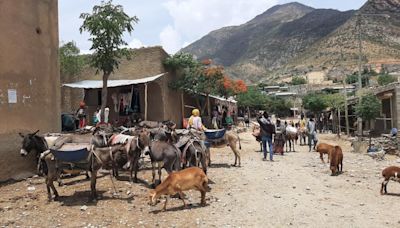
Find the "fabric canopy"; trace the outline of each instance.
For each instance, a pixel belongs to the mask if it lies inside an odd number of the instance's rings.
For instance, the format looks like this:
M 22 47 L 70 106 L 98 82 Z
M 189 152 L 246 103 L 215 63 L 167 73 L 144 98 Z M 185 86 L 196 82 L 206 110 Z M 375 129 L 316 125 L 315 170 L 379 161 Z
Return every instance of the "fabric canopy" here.
M 108 80 L 107 85 L 108 88 L 113 87 L 117 87 L 130 85 L 141 84 L 154 81 L 166 74 L 164 73 L 155 76 L 138 79 L 132 80 Z M 91 89 L 99 89 L 103 87 L 103 81 L 101 80 L 85 80 L 80 82 L 63 84 L 63 86 L 70 87 L 70 88 Z

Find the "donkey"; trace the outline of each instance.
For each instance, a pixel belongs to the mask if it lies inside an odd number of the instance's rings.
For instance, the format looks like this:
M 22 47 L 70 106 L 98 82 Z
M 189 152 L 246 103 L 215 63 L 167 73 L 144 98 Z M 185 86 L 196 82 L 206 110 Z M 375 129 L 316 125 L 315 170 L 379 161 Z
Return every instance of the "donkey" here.
M 104 148 L 95 148 L 91 145 L 91 150 L 87 159 L 85 162 L 80 161 L 78 166 L 82 169 L 91 172 L 90 179 L 91 193 L 90 197 L 90 201 L 97 200 L 96 183 L 98 170 L 102 168 L 108 170 L 112 169 L 114 165 L 113 158 L 112 160 L 114 154 L 122 149 L 123 145 L 117 145 L 108 147 Z M 55 201 L 59 200 L 59 195 L 53 183 L 55 181 L 59 178 L 63 167 L 62 161 L 58 161 L 52 153 L 49 150 L 43 153 L 43 159 L 46 163 L 48 170 L 46 177 L 46 184 L 48 196 L 48 200 L 51 201 L 52 197 L 51 191 L 53 191 Z M 69 163 L 67 166 L 71 165 Z
M 180 161 L 181 153 L 179 149 L 173 145 L 167 142 L 163 141 L 156 140 L 151 143 L 150 151 L 146 154 L 150 156 L 152 167 L 152 183 L 155 187 L 155 167 L 157 164 L 158 168 L 159 182 L 161 182 L 161 171 L 163 167 L 169 175 L 172 171 L 176 171 L 180 170 L 180 165 L 181 167 Z
M 40 175 L 45 175 L 47 172 L 47 167 L 43 160 L 42 162 L 40 159 L 40 154 L 45 151 L 48 150 L 48 144 L 43 136 L 39 136 L 36 134 L 40 131 L 38 130 L 33 133 L 29 133 L 25 135 L 21 133 L 18 134 L 23 138 L 21 150 L 20 148 L 20 155 L 22 156 L 26 156 L 31 152 L 35 152 L 35 156 L 38 170 L 37 170 Z

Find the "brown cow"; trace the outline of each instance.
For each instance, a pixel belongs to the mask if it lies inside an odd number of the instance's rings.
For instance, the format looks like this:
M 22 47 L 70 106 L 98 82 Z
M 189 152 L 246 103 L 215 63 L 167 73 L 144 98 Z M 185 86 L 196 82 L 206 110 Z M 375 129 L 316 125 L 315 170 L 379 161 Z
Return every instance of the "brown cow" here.
M 343 164 L 343 154 L 342 150 L 340 146 L 335 146 L 333 150 L 330 153 L 330 169 L 332 172 L 331 176 L 337 175 L 342 172 Z M 339 170 L 339 166 L 340 164 L 340 168 Z
M 331 150 L 332 152 L 335 148 L 335 146 L 327 144 L 328 143 L 319 143 L 316 148 L 316 151 L 320 153 L 320 158 L 323 163 L 325 163 L 323 157 L 324 154 L 327 154 L 328 156 L 328 163 L 330 160 L 330 156 Z
M 390 179 L 391 180 L 399 182 L 400 182 L 400 167 L 392 166 L 385 168 L 382 172 L 382 176 L 384 177 L 384 181 L 382 182 L 381 189 L 381 194 L 387 194 L 387 185 Z
M 203 170 L 197 167 L 192 167 L 176 172 L 171 173 L 164 181 L 153 190 L 150 191 L 149 195 L 150 201 L 150 205 L 156 205 L 158 198 L 163 195 L 167 195 L 163 209 L 165 211 L 168 200 L 168 196 L 174 195 L 178 193 L 185 207 L 187 206 L 184 198 L 183 191 L 194 189 L 201 192 L 201 205 L 205 206 L 206 202 L 205 200 L 206 192 L 209 191 L 208 183 L 208 179 L 206 175 Z

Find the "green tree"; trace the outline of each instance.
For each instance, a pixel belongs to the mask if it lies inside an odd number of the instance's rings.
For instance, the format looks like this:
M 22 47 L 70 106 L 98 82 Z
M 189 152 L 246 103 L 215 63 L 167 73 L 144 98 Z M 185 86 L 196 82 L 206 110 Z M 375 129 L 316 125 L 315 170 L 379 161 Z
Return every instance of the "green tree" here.
M 377 80 L 379 85 L 384 86 L 382 85 L 386 85 L 392 83 L 396 81 L 396 78 L 394 76 L 387 74 L 383 74 L 379 75 Z
M 238 106 L 244 108 L 249 108 L 253 109 L 262 110 L 266 109 L 267 103 L 270 103 L 270 101 L 267 97 L 267 96 L 262 93 L 258 88 L 254 87 L 249 87 L 247 91 L 247 92 L 239 94 L 238 94 L 236 98 L 238 102 Z
M 277 97 L 273 97 L 275 98 L 268 99 L 267 106 L 266 110 L 270 113 L 272 113 L 279 117 L 287 117 L 291 115 L 291 111 L 292 103 L 287 100 L 287 99 Z
M 193 55 L 186 53 L 178 53 L 169 58 L 164 61 L 165 66 L 178 74 L 178 80 L 171 82 L 170 87 L 176 90 L 181 90 L 192 94 L 196 99 L 197 104 L 203 113 L 208 107 L 207 111 L 208 115 L 211 115 L 211 110 L 209 98 L 209 94 L 221 95 L 225 96 L 229 95 L 228 90 L 224 89 L 224 69 L 220 66 L 212 66 L 208 64 L 203 64 L 194 59 Z M 206 101 L 202 106 L 200 103 L 202 94 L 206 95 Z
M 122 5 L 113 5 L 112 0 L 106 2 L 104 1 L 99 5 L 94 6 L 91 13 L 81 13 L 80 18 L 84 20 L 83 24 L 80 28 L 80 32 L 86 31 L 90 33 L 90 40 L 92 43 L 91 49 L 93 53 L 90 60 L 91 66 L 97 69 L 96 74 L 100 71 L 103 73 L 102 80 L 103 80 L 101 114 L 101 121 L 104 121 L 104 110 L 107 104 L 107 81 L 109 77 L 119 65 L 120 59 L 124 57 L 129 58 L 131 53 L 126 47 L 128 43 L 122 39 L 125 32 L 131 33 L 133 30 L 133 25 L 138 22 L 138 18 L 136 16 L 132 17 L 128 16 L 124 11 Z
M 361 118 L 361 119 L 370 123 L 370 121 L 380 116 L 381 107 L 381 103 L 380 101 L 374 94 L 370 93 L 363 96 L 362 95 L 360 102 L 356 105 L 355 112 L 356 110 L 356 115 Z M 370 138 L 370 142 L 369 146 L 371 146 L 371 140 Z
M 61 75 L 68 76 L 72 76 L 76 75 L 80 73 L 84 65 L 84 57 L 79 55 L 80 54 L 80 50 L 79 49 L 76 45 L 74 41 L 71 41 L 66 43 L 59 48 L 60 70 Z
M 324 96 L 325 104 L 328 106 L 326 107 L 330 107 L 334 118 L 333 119 L 334 124 L 332 125 L 337 126 L 337 133 L 339 137 L 340 135 L 340 129 L 341 131 L 339 117 L 340 110 L 342 110 L 344 109 L 345 99 L 344 101 L 345 97 L 343 94 L 336 93 L 334 94 L 328 94 Z
M 379 117 L 381 108 L 381 104 L 379 99 L 373 94 L 367 94 L 361 97 L 361 101 L 357 104 L 356 109 L 356 115 L 366 121 L 369 121 Z
M 292 79 L 291 84 L 294 85 L 298 85 L 307 84 L 307 80 L 304 78 L 299 76 L 296 76 L 292 77 Z
M 323 94 L 313 93 L 309 93 L 311 94 L 307 94 L 304 98 L 303 96 L 303 104 L 304 108 L 308 110 L 317 114 L 327 108 L 326 100 L 325 99 Z

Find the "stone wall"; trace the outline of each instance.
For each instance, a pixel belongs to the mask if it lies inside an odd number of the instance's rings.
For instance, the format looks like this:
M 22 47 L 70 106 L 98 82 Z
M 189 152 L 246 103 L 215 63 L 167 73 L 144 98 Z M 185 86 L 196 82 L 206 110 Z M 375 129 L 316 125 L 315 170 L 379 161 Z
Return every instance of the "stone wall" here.
M 58 132 L 61 126 L 60 109 L 60 83 L 58 57 L 58 0 L 20 0 L 16 1 L 0 0 L 0 7 L 0 112 L 0 168 L 0 182 L 12 178 L 18 179 L 34 172 L 34 157 L 21 158 L 19 152 L 21 140 L 17 132 L 31 132 L 37 130 L 41 132 Z

